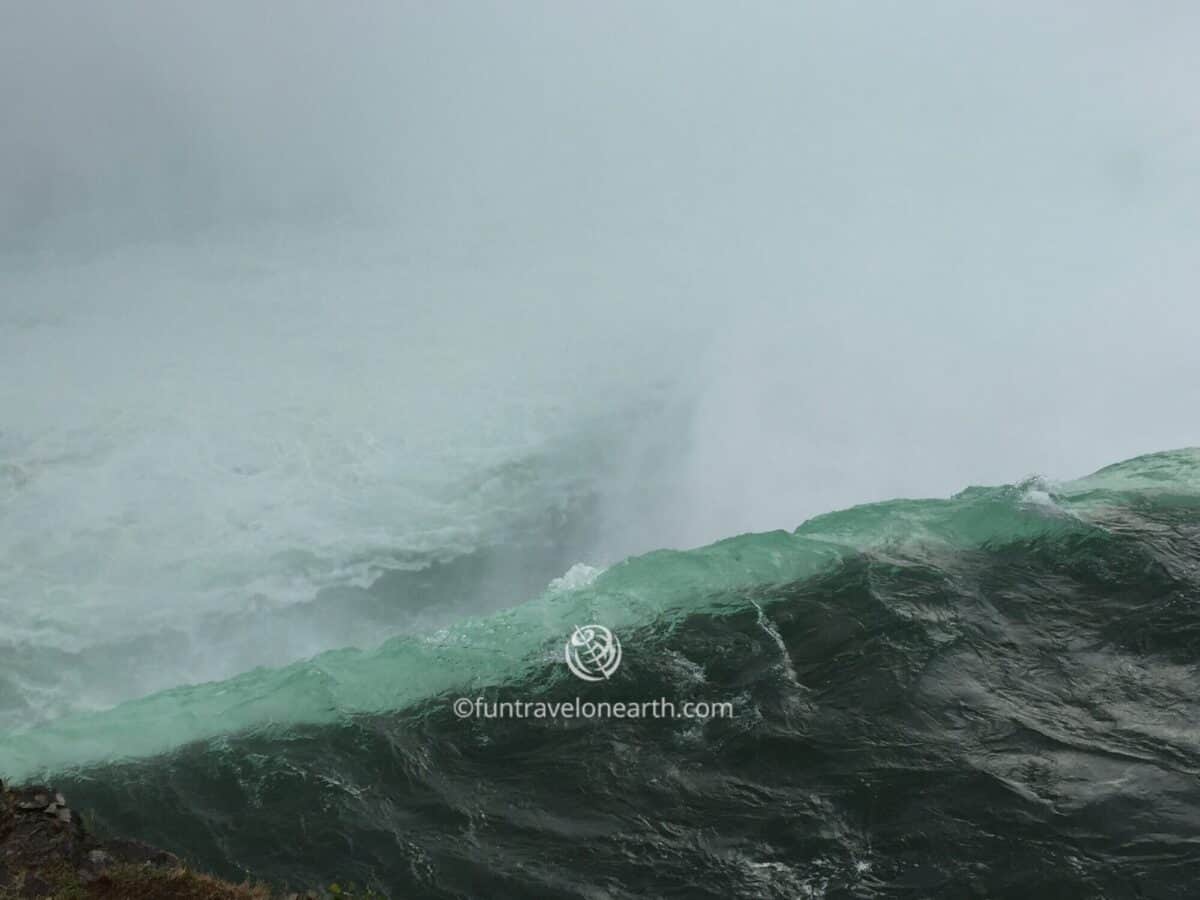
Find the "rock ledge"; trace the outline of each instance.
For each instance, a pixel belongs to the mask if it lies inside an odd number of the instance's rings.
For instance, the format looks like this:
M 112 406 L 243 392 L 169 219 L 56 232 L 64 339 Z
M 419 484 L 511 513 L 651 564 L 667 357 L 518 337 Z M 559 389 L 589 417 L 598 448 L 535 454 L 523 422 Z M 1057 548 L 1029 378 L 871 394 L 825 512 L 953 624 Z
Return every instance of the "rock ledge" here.
M 175 855 L 135 840 L 101 841 L 89 834 L 79 816 L 71 810 L 62 794 L 50 786 L 7 787 L 0 781 L 0 899 L 48 897 L 109 897 L 172 898 L 264 900 L 270 896 L 266 889 L 235 885 L 188 871 Z

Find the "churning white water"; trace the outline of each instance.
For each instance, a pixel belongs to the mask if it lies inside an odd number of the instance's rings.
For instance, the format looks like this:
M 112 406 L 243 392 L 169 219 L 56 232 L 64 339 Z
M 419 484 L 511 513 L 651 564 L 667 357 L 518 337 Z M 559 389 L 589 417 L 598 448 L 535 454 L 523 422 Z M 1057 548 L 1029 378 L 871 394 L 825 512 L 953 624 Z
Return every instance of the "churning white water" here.
M 286 14 L 219 3 L 15 5 L 0 14 L 0 85 L 0 181 L 0 726 L 12 727 L 338 647 L 377 644 L 397 631 L 519 600 L 580 564 L 597 568 L 637 552 L 795 524 L 821 510 L 904 494 L 944 494 L 972 483 L 1077 475 L 1113 460 L 1199 441 L 1190 404 L 1200 382 L 1195 286 L 1200 278 L 1200 143 L 1192 102 L 1198 78 L 1185 7 L 1147 12 L 1031 4 L 1023 13 L 966 5 L 684 4 L 394 6 L 334 14 L 326 4 L 292 4 Z M 475 562 L 404 581 L 380 578 L 469 557 Z

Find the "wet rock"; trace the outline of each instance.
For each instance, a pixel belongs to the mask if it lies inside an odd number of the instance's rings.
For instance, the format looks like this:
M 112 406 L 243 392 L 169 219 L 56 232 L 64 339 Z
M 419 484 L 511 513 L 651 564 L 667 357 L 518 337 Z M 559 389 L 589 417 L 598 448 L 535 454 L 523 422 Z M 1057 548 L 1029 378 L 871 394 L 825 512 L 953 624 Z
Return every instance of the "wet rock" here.
M 103 878 L 109 867 L 114 864 L 115 860 L 108 852 L 102 849 L 91 849 L 87 854 L 78 871 L 81 882 L 88 884 Z
M 51 802 L 50 796 L 46 789 L 36 788 L 27 788 L 14 792 L 16 808 L 21 811 L 39 811 L 45 809 Z
M 147 896 L 162 897 L 180 895 L 243 900 L 269 897 L 266 889 L 251 891 L 186 869 L 175 855 L 137 840 L 100 841 L 87 832 L 80 817 L 71 810 L 62 794 L 44 786 L 17 788 L 0 784 L 0 897 L 104 896 L 109 897 L 142 896 L 148 882 L 154 886 Z
M 62 794 L 43 786 L 0 790 L 0 892 L 8 890 L 22 897 L 51 896 L 56 888 L 46 880 L 51 872 L 74 871 L 86 884 L 104 876 L 110 866 L 121 863 L 137 863 L 165 869 L 177 868 L 181 863 L 174 855 L 137 841 L 100 842 L 88 833 L 69 807 Z
M 158 867 L 171 868 L 181 865 L 179 858 L 168 852 L 136 840 L 113 840 L 104 843 L 102 849 L 109 854 L 112 859 L 120 863 L 128 863 L 147 864 Z

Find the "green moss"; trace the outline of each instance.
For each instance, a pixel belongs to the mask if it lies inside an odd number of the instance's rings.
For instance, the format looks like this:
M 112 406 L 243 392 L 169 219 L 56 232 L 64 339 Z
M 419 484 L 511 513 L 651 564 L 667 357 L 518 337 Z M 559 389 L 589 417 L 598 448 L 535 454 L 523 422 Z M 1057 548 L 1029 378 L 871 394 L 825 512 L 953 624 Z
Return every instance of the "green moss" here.
M 237 885 L 183 868 L 163 869 L 141 864 L 123 864 L 112 867 L 94 881 L 84 883 L 72 868 L 64 865 L 47 868 L 35 873 L 23 873 L 12 887 L 0 891 L 0 900 L 15 900 L 22 896 L 21 886 L 27 881 L 36 878 L 50 887 L 49 896 L 59 900 L 161 900 L 271 900 L 271 892 L 264 887 L 246 884 Z
M 45 897 L 60 900 L 386 900 L 386 895 L 351 884 L 333 883 L 324 890 L 279 894 L 260 884 L 236 884 L 188 869 L 171 855 L 132 841 L 122 850 L 115 850 L 117 858 L 131 849 L 146 862 L 115 862 L 102 843 L 88 835 L 77 815 L 66 820 L 41 815 L 40 803 L 55 795 L 52 787 L 13 790 L 0 783 L 0 861 L 0 900 L 26 900 L 31 897 Z M 99 851 L 99 855 L 82 870 L 71 863 Z M 22 795 L 37 798 L 32 805 L 18 806 Z
M 339 900 L 386 900 L 385 896 L 370 889 L 360 888 L 352 883 L 346 886 L 341 885 L 335 882 L 328 887 L 328 895 Z

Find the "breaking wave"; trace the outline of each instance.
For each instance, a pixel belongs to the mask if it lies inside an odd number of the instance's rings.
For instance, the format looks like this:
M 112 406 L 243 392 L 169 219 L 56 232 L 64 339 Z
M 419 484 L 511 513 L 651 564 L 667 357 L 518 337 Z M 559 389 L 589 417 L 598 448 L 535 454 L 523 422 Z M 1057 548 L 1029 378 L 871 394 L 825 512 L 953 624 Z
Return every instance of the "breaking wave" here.
M 1076 481 L 970 488 L 946 500 L 897 500 L 815 517 L 793 531 L 740 535 L 694 551 L 656 551 L 598 571 L 577 565 L 534 600 L 430 632 L 398 636 L 374 650 L 341 650 L 207 684 L 177 688 L 96 713 L 67 717 L 0 740 L 0 770 L 12 778 L 52 773 L 103 825 L 176 848 L 215 870 L 302 885 L 339 871 L 399 896 L 920 896 L 1011 895 L 1184 897 L 1200 875 L 1195 835 L 1200 832 L 1200 678 L 1200 450 L 1142 456 Z M 453 696 L 559 700 L 585 691 L 594 699 L 702 699 L 735 705 L 729 721 L 461 721 L 449 711 Z M 580 686 L 561 664 L 561 643 L 576 624 L 595 621 L 621 634 L 626 660 L 609 684 Z

